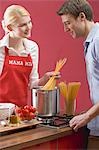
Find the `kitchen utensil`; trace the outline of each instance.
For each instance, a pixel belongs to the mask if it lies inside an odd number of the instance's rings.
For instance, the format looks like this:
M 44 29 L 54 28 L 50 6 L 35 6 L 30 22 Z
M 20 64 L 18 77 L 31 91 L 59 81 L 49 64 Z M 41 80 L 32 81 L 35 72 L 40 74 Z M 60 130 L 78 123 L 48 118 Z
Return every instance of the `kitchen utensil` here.
M 66 109 L 66 113 L 69 117 L 70 116 L 75 114 L 76 104 L 76 99 L 78 92 L 79 89 L 81 84 L 80 82 L 71 82 L 67 84 L 65 82 L 61 82 L 57 85 L 59 85 L 60 91 L 63 96 L 65 100 Z
M 33 90 L 33 106 L 37 108 L 38 114 L 38 116 L 44 117 L 48 117 L 58 114 L 60 111 L 60 93 L 59 88 L 57 88 L 56 86 L 54 90 L 49 90 L 51 91 L 47 90 L 46 91 L 41 89 L 43 88 L 41 87 L 35 87 Z
M 13 112 L 15 108 L 15 104 L 9 103 L 0 103 L 0 120 L 6 120 L 9 116 L 10 118 L 10 116 Z

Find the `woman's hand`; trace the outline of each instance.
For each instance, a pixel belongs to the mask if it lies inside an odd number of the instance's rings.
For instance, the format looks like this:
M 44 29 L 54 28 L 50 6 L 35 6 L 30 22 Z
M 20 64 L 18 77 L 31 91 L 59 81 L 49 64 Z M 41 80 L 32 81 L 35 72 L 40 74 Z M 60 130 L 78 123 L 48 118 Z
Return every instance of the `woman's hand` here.
M 74 117 L 73 116 L 73 120 L 72 118 L 69 123 L 71 128 L 75 129 L 73 130 L 76 131 L 78 130 L 78 128 L 82 127 L 88 123 L 89 121 L 89 117 L 85 112 L 84 114 L 78 115 Z
M 53 71 L 45 73 L 43 77 L 39 79 L 39 83 L 38 84 L 42 86 L 45 85 L 50 78 L 50 77 L 55 76 L 55 79 L 60 79 L 61 75 L 60 76 L 60 72 L 55 73 L 55 71 Z
M 44 76 L 47 81 L 51 78 L 49 77 L 55 76 L 55 79 L 59 79 L 61 77 L 60 72 L 55 73 L 55 71 L 51 71 L 51 72 L 44 73 L 46 74 Z

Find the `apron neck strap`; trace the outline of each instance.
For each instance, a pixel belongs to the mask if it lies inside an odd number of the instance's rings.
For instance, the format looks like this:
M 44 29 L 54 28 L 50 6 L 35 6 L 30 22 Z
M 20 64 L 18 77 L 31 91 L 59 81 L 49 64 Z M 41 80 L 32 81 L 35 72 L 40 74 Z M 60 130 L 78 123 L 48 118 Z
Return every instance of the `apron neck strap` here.
M 8 49 L 9 48 L 5 47 L 5 54 L 8 55 L 9 55 Z

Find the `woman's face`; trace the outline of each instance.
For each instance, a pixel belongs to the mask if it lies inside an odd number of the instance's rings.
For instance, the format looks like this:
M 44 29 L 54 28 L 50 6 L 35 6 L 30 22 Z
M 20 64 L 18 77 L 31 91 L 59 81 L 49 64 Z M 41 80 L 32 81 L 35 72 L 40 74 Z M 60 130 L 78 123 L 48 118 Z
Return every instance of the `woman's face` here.
M 18 20 L 16 24 L 12 26 L 12 28 L 13 36 L 19 38 L 29 38 L 31 35 L 32 24 L 30 16 L 26 16 L 22 17 Z

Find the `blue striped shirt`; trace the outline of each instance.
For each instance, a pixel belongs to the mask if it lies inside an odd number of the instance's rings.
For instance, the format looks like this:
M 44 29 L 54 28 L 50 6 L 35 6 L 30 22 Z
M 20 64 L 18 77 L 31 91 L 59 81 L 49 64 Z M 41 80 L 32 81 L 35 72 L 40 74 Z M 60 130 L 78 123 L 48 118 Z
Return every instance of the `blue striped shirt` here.
M 85 59 L 86 65 L 87 77 L 89 85 L 90 91 L 90 96 L 93 104 L 99 103 L 99 23 L 95 23 L 95 24 L 89 33 L 85 42 L 84 43 L 85 49 L 84 53 L 85 51 Z M 92 135 L 99 136 L 99 116 L 98 116 L 96 117 L 92 120 L 92 121 L 88 123 L 88 128 L 89 128 L 91 132 L 89 133 Z

